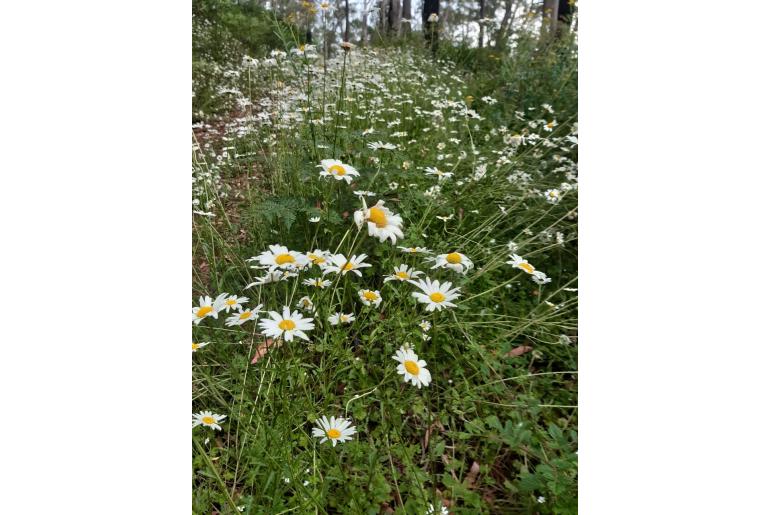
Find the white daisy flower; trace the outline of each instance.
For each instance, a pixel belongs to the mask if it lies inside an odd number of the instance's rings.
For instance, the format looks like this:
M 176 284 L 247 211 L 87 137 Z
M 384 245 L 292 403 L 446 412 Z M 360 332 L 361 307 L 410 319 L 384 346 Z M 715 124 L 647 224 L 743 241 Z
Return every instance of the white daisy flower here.
M 551 282 L 551 278 L 550 278 L 544 273 L 540 271 L 536 271 L 531 275 L 531 279 L 536 283 L 540 285 L 543 285 Z
M 394 273 L 391 274 L 385 277 L 384 282 L 395 280 L 400 281 L 407 281 L 411 279 L 417 278 L 419 275 L 423 275 L 423 272 L 410 268 L 405 264 L 403 264 L 398 267 L 394 267 Z
M 314 329 L 313 318 L 303 318 L 301 314 L 297 311 L 291 312 L 289 306 L 284 306 L 282 315 L 274 311 L 269 311 L 267 315 L 271 318 L 264 318 L 259 321 L 259 325 L 262 329 L 261 333 L 269 337 L 277 338 L 282 337 L 287 341 L 293 341 L 294 335 L 309 342 L 309 338 L 304 331 Z
M 361 301 L 367 306 L 373 306 L 378 307 L 382 301 L 382 298 L 378 290 L 371 290 L 365 289 L 363 290 L 359 290 L 358 294 Z
M 333 254 L 328 250 L 317 249 L 312 252 L 307 252 L 306 256 L 311 263 L 318 266 L 322 269 L 328 265 L 328 261 Z
M 427 364 L 424 360 L 420 360 L 417 355 L 411 348 L 402 346 L 392 358 L 399 362 L 397 369 L 397 373 L 404 376 L 404 382 L 411 382 L 413 386 L 421 387 L 430 385 L 431 379 L 431 375 L 427 368 Z
M 561 193 L 560 190 L 556 189 L 548 189 L 544 194 L 545 197 L 548 202 L 552 204 L 555 204 L 559 202 Z
M 192 308 L 192 321 L 197 325 L 204 319 L 208 317 L 218 318 L 218 313 L 221 309 L 221 305 L 212 300 L 209 296 L 201 296 L 199 299 L 199 305 Z
M 540 496 L 537 498 L 537 502 L 541 504 L 545 503 L 546 501 L 545 497 L 544 496 Z
M 411 254 L 424 253 L 430 253 L 430 250 L 426 248 L 422 247 L 408 247 L 398 246 L 398 247 L 402 252 Z
M 435 257 L 435 265 L 430 268 L 434 269 L 440 267 L 448 268 L 460 273 L 464 274 L 475 266 L 468 257 L 458 252 L 453 252 L 448 254 L 442 254 Z
M 348 184 L 352 183 L 353 178 L 360 175 L 358 171 L 352 166 L 345 164 L 341 161 L 333 159 L 325 159 L 321 161 L 321 165 L 319 165 L 322 169 L 319 173 L 319 177 L 326 177 L 330 176 L 335 178 L 337 180 L 344 180 Z
M 427 280 L 420 279 L 417 281 L 408 281 L 422 290 L 422 293 L 413 291 L 412 296 L 416 298 L 418 302 L 426 304 L 426 311 L 432 311 L 436 309 L 440 311 L 448 307 L 457 307 L 451 301 L 459 298 L 459 287 L 452 289 L 452 285 L 449 281 L 442 284 L 437 280 L 432 282 L 429 277 Z
M 277 269 L 286 270 L 294 270 L 306 266 L 309 262 L 307 257 L 302 253 L 295 251 L 291 251 L 286 247 L 278 244 L 269 246 L 269 250 L 263 252 L 258 256 L 250 258 L 248 261 L 258 261 L 259 265 L 253 268 L 266 268 L 271 272 Z
M 509 256 L 511 260 L 505 262 L 513 267 L 520 269 L 531 275 L 535 273 L 535 267 L 530 264 L 520 256 L 514 253 Z
M 439 513 L 441 515 L 449 515 L 449 509 L 442 505 L 441 504 L 440 511 L 437 512 L 434 507 L 434 505 L 430 505 L 428 511 L 427 509 L 426 515 L 431 515 L 435 513 Z
M 197 352 L 197 350 L 210 344 L 212 342 L 192 342 L 192 352 Z
M 256 278 L 255 281 L 246 286 L 244 289 L 247 289 L 254 286 L 260 286 L 271 283 L 287 280 L 292 277 L 296 277 L 298 274 L 293 272 L 276 270 L 277 271 L 267 272 L 265 276 Z
M 325 280 L 322 278 L 315 278 L 313 279 L 310 278 L 303 280 L 303 284 L 314 287 L 323 289 L 331 285 L 333 283 L 329 280 Z
M 543 128 L 545 130 L 549 132 L 553 130 L 555 126 L 557 126 L 558 125 L 555 120 L 551 120 L 551 121 L 545 124 Z
M 361 277 L 362 275 L 359 270 L 360 268 L 371 267 L 372 265 L 363 261 L 367 258 L 367 254 L 354 255 L 347 259 L 344 254 L 337 254 L 331 256 L 329 265 L 323 270 L 323 275 L 333 272 L 340 273 L 344 275 L 348 272 L 352 272 Z
M 335 447 L 338 442 L 341 443 L 352 439 L 352 435 L 356 434 L 356 429 L 349 420 L 342 418 L 337 418 L 333 417 L 329 420 L 325 415 L 321 418 L 316 420 L 315 423 L 318 427 L 312 428 L 312 435 L 315 437 L 320 437 L 322 444 L 329 439 Z
M 430 322 L 426 320 L 422 320 L 418 325 L 424 332 L 426 332 L 430 330 L 432 326 L 431 322 Z
M 232 295 L 226 297 L 223 301 L 223 309 L 228 313 L 232 310 L 240 309 L 242 304 L 250 300 L 246 297 L 240 297 L 236 295 Z
M 366 145 L 373 150 L 393 150 L 397 148 L 396 145 L 389 143 L 384 143 L 380 141 L 374 141 L 376 142 L 371 142 Z
M 307 220 L 311 223 L 316 223 L 320 222 L 320 219 L 322 219 L 318 216 L 313 216 L 315 217 L 311 217 Z
M 329 316 L 328 319 L 329 323 L 333 326 L 341 324 L 348 324 L 352 323 L 355 319 L 354 313 L 347 314 L 339 312 L 335 312 L 335 313 Z
M 437 177 L 440 183 L 441 182 L 451 177 L 454 174 L 451 172 L 443 172 L 437 168 L 433 167 L 425 167 L 425 175 L 432 175 Z
M 363 190 L 358 190 L 353 192 L 354 194 L 355 195 L 360 197 L 365 196 L 374 196 L 377 194 L 374 192 Z
M 315 308 L 313 303 L 309 296 L 303 296 L 298 302 L 296 306 L 298 308 L 311 313 L 315 311 Z
M 362 201 L 364 205 L 363 209 L 355 211 L 354 216 L 355 222 L 360 229 L 366 221 L 369 236 L 377 237 L 381 243 L 390 238 L 392 245 L 396 243 L 397 238 L 403 238 L 402 226 L 403 222 L 401 216 L 392 212 L 384 206 L 384 201 L 380 200 L 375 205 L 368 208 L 362 198 Z
M 216 414 L 210 411 L 201 411 L 201 412 L 192 414 L 192 426 L 193 428 L 197 426 L 202 425 L 209 427 L 215 430 L 221 430 L 222 428 L 218 423 L 225 419 L 227 416 Z
M 234 314 L 226 319 L 225 326 L 240 326 L 249 321 L 257 319 L 257 315 L 262 309 L 263 305 L 259 303 L 259 305 L 252 309 L 244 309 L 239 306 L 239 312 Z

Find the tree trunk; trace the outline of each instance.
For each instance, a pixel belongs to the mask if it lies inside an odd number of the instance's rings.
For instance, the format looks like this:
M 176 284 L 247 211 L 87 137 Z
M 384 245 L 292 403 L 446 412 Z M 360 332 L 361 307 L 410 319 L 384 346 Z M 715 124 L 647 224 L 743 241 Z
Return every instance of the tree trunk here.
M 478 47 L 483 49 L 484 43 L 484 33 L 485 25 L 484 27 L 485 7 L 485 0 L 479 0 L 479 26 Z
M 435 53 L 438 48 L 438 22 L 429 22 L 430 15 L 435 14 L 437 18 L 439 14 L 439 0 L 423 0 L 423 11 L 422 15 L 424 36 L 432 51 Z
M 349 15 L 349 0 L 345 0 L 345 30 L 344 34 L 343 41 L 348 42 L 349 40 L 349 32 L 350 28 Z
M 402 20 L 408 20 L 408 23 L 402 23 L 403 27 L 400 32 L 408 34 L 411 33 L 411 27 L 412 13 L 411 0 L 402 0 Z
M 367 42 L 368 28 L 368 15 L 370 6 L 368 2 L 364 0 L 363 11 L 363 25 L 362 29 L 361 46 L 366 46 Z
M 399 0 L 389 0 L 388 5 L 388 33 L 391 35 L 398 33 L 398 25 L 400 22 L 400 4 Z

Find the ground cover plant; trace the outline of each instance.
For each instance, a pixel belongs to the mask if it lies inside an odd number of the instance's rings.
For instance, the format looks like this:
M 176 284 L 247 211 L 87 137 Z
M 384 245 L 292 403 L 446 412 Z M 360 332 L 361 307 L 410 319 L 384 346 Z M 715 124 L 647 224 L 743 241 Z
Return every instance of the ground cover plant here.
M 363 49 L 347 43 L 336 47 L 328 60 L 284 24 L 274 26 L 280 46 L 261 57 L 247 56 L 218 75 L 217 100 L 232 107 L 232 118 L 194 122 L 193 179 L 193 513 L 576 513 L 577 504 L 577 107 L 554 109 L 564 101 L 529 105 L 505 97 L 505 84 L 483 86 L 499 96 L 482 94 L 474 72 L 423 48 Z

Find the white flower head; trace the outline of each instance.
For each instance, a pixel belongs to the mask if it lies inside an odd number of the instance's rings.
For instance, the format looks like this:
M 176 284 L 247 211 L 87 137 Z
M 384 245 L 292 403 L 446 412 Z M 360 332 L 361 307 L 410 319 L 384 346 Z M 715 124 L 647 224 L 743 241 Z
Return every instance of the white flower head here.
M 459 288 L 452 288 L 451 282 L 445 282 L 442 284 L 437 280 L 433 281 L 429 278 L 425 278 L 428 280 L 419 279 L 418 281 L 408 281 L 419 288 L 422 292 L 413 292 L 412 296 L 416 298 L 418 302 L 426 304 L 426 310 L 431 312 L 437 309 L 440 311 L 448 307 L 457 307 L 451 301 L 460 297 Z
M 292 277 L 295 277 L 299 274 L 286 270 L 282 271 L 280 270 L 276 270 L 271 272 L 267 272 L 265 276 L 255 278 L 255 281 L 246 286 L 244 289 L 250 288 L 254 286 L 261 286 L 272 283 L 287 280 Z
M 411 382 L 412 385 L 417 387 L 428 386 L 432 380 L 431 375 L 427 368 L 427 364 L 424 360 L 420 360 L 417 354 L 411 348 L 402 346 L 392 358 L 399 362 L 397 369 L 397 373 L 404 376 L 404 382 Z
M 224 310 L 228 313 L 232 310 L 240 309 L 242 304 L 249 301 L 248 297 L 240 297 L 236 295 L 231 295 L 223 299 L 222 304 Z
M 239 307 L 239 311 L 226 319 L 225 326 L 240 326 L 249 321 L 257 319 L 257 315 L 262 309 L 263 305 L 259 303 L 259 305 L 252 309 L 251 309 Z
M 430 322 L 426 320 L 422 320 L 418 325 L 424 332 L 426 332 L 430 330 L 432 326 L 431 322 Z
M 451 172 L 444 172 L 434 167 L 426 167 L 425 169 L 426 175 L 430 175 L 438 177 L 439 182 L 442 182 L 448 178 L 452 177 L 453 173 Z
M 382 301 L 382 298 L 378 290 L 371 290 L 366 289 L 362 290 L 359 290 L 358 294 L 360 299 L 364 305 L 368 306 L 372 306 L 378 307 Z
M 348 184 L 352 183 L 353 178 L 360 175 L 358 171 L 352 166 L 345 164 L 341 161 L 333 159 L 325 159 L 321 161 L 321 165 L 319 165 L 322 169 L 319 173 L 319 177 L 333 177 L 337 180 L 344 180 Z
M 402 252 L 410 254 L 416 254 L 421 253 L 423 254 L 430 253 L 430 250 L 424 247 L 408 247 L 398 246 L 398 247 Z
M 540 271 L 536 271 L 532 273 L 531 278 L 533 281 L 539 285 L 543 285 L 551 282 L 551 278 L 550 278 L 544 273 Z
M 303 284 L 314 287 L 318 288 L 323 289 L 331 285 L 333 283 L 329 280 L 325 280 L 322 278 L 315 278 L 313 279 L 309 278 L 304 280 L 303 279 Z
M 196 352 L 201 348 L 206 346 L 210 344 L 212 342 L 192 342 L 192 352 Z
M 384 143 L 380 141 L 371 142 L 366 145 L 373 150 L 393 150 L 397 148 L 396 145 L 389 143 Z
M 328 440 L 332 442 L 333 448 L 338 442 L 341 443 L 352 439 L 352 435 L 356 434 L 356 429 L 348 419 L 331 417 L 331 419 L 327 419 L 324 415 L 322 418 L 316 420 L 315 423 L 318 427 L 312 428 L 312 436 L 321 438 L 320 442 L 322 444 Z
M 325 250 L 317 249 L 312 252 L 307 252 L 306 256 L 310 263 L 319 266 L 322 270 L 327 266 L 332 255 L 331 251 Z
M 297 303 L 296 307 L 304 311 L 312 313 L 315 311 L 315 307 L 312 301 L 309 296 L 304 296 Z
M 291 251 L 286 247 L 278 244 L 269 246 L 269 250 L 263 252 L 258 256 L 250 258 L 248 261 L 258 261 L 260 264 L 253 268 L 266 268 L 271 272 L 277 269 L 284 270 L 294 270 L 304 268 L 308 263 L 308 258 L 302 253 L 295 251 Z
M 344 324 L 348 324 L 352 323 L 355 319 L 354 313 L 347 314 L 339 312 L 335 312 L 335 313 L 329 316 L 328 319 L 329 323 L 333 326 Z
M 360 268 L 371 267 L 372 265 L 363 261 L 367 258 L 367 254 L 354 255 L 348 258 L 343 254 L 337 254 L 331 256 L 329 265 L 323 270 L 323 274 L 335 272 L 344 275 L 350 272 L 352 272 L 360 277 L 363 276 L 359 270 Z
M 201 411 L 201 412 L 192 414 L 192 428 L 201 425 L 217 430 L 221 430 L 222 428 L 218 423 L 224 420 L 227 416 L 216 414 L 210 411 Z
M 394 271 L 392 274 L 385 276 L 384 282 L 393 281 L 393 280 L 400 281 L 406 281 L 417 278 L 419 275 L 423 275 L 423 272 L 410 268 L 405 263 L 397 267 L 394 267 Z
M 561 195 L 561 191 L 558 189 L 548 189 L 544 194 L 547 201 L 552 204 L 556 204 L 559 202 Z
M 466 256 L 458 252 L 450 252 L 452 253 L 438 255 L 434 258 L 435 262 L 434 266 L 430 268 L 434 269 L 439 267 L 448 268 L 457 272 L 463 274 L 474 267 L 473 262 Z
M 528 261 L 524 259 L 520 256 L 514 253 L 509 256 L 511 259 L 505 262 L 513 267 L 520 269 L 531 275 L 535 273 L 535 267 L 528 263 Z
M 213 300 L 208 296 L 201 296 L 199 299 L 199 305 L 192 308 L 192 321 L 197 325 L 207 317 L 218 318 L 218 313 L 222 308 L 221 301 L 218 296 L 219 303 Z
M 294 335 L 309 342 L 309 338 L 304 331 L 310 330 L 314 329 L 313 318 L 303 318 L 301 314 L 297 311 L 291 312 L 289 306 L 284 306 L 282 314 L 274 311 L 269 311 L 267 315 L 271 318 L 260 319 L 259 325 L 262 329 L 261 333 L 269 337 L 277 338 L 282 337 L 287 341 L 293 341 Z
M 388 208 L 384 206 L 384 201 L 380 200 L 373 206 L 367 207 L 362 197 L 363 209 L 355 211 L 354 215 L 354 219 L 359 229 L 366 223 L 369 235 L 378 238 L 381 243 L 390 238 L 392 244 L 396 244 L 397 238 L 404 238 L 402 230 L 403 221 L 400 215 L 394 213 Z

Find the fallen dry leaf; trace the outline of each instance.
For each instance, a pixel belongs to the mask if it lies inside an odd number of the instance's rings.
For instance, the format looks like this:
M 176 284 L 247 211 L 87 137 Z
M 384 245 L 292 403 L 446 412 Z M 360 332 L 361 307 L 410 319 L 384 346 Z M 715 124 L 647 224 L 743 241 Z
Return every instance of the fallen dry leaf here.
M 256 351 L 254 356 L 251 361 L 251 364 L 255 364 L 263 357 L 264 357 L 270 348 L 277 348 L 281 346 L 283 340 L 279 340 L 274 346 L 273 344 L 274 340 L 272 338 L 268 338 L 267 340 L 259 345 Z
M 480 466 L 478 462 L 474 461 L 468 473 L 465 478 L 464 482 L 465 482 L 468 488 L 472 488 L 476 480 L 480 470 Z
M 532 350 L 534 347 L 524 345 L 520 345 L 512 349 L 504 355 L 507 357 L 513 357 L 520 356 Z

